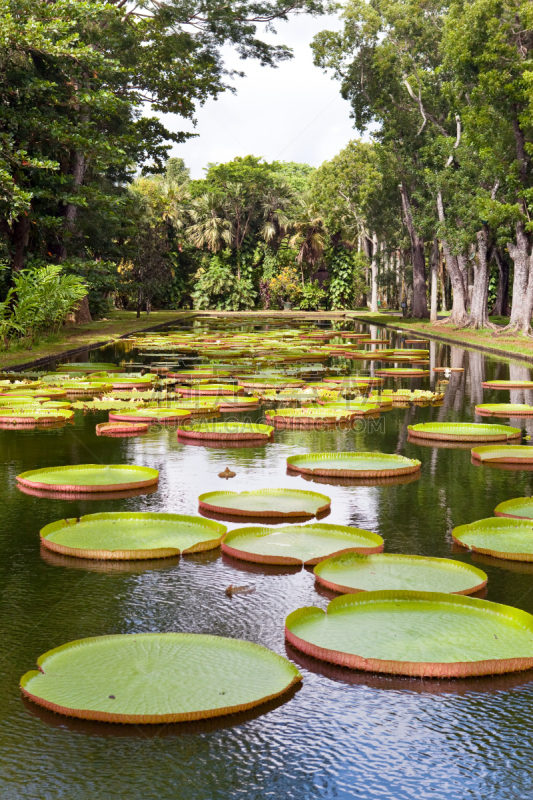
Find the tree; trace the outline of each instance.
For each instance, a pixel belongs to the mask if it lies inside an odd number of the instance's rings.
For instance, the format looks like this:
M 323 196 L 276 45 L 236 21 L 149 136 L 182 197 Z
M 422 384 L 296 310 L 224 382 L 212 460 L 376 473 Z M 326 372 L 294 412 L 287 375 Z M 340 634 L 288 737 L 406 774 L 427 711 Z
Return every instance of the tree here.
M 514 265 L 513 301 L 509 328 L 530 334 L 533 309 L 533 241 L 531 219 L 533 192 L 533 97 L 531 76 L 533 68 L 533 7 L 524 0 L 453 0 L 446 19 L 443 46 L 446 66 L 451 74 L 450 87 L 461 106 L 461 115 L 472 140 L 484 159 L 489 159 L 498 166 L 497 182 L 489 211 L 500 226 L 513 223 L 515 236 L 507 242 L 507 249 Z
M 261 64 L 272 66 L 291 55 L 285 46 L 268 44 L 257 37 L 257 27 L 296 13 L 321 13 L 320 0 L 301 0 L 288 7 L 278 0 L 221 6 L 217 3 L 147 0 L 140 5 L 94 0 L 82 4 L 69 0 L 0 0 L 0 36 L 3 52 L 0 80 L 0 186 L 3 191 L 0 224 L 15 272 L 23 267 L 28 251 L 43 259 L 82 256 L 90 245 L 81 235 L 80 218 L 123 203 L 120 189 L 133 178 L 132 165 L 147 171 L 162 171 L 171 144 L 184 141 L 190 134 L 169 132 L 158 118 L 141 115 L 147 106 L 157 113 L 174 113 L 193 120 L 196 106 L 229 88 L 220 49 L 226 45 L 234 46 L 242 58 L 257 58 Z

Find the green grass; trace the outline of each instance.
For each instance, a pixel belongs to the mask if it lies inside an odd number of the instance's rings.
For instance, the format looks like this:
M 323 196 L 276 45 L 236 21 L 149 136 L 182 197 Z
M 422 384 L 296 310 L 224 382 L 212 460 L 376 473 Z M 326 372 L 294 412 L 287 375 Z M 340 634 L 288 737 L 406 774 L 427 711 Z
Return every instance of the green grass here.
M 0 366 L 3 370 L 44 358 L 58 356 L 68 351 L 83 348 L 89 348 L 101 343 L 111 342 L 126 334 L 179 320 L 189 316 L 194 312 L 186 311 L 154 311 L 149 314 L 143 313 L 138 320 L 134 311 L 115 311 L 108 314 L 107 318 L 82 325 L 64 327 L 59 332 L 31 340 L 12 340 L 7 350 L 0 351 Z
M 456 328 L 451 325 L 434 324 L 427 320 L 398 317 L 391 318 L 391 314 L 376 314 L 353 312 L 349 312 L 349 316 L 366 322 L 371 318 L 373 323 L 386 325 L 411 332 L 417 336 L 424 336 L 443 339 L 464 347 L 485 348 L 504 358 L 511 356 L 523 356 L 533 361 L 533 339 L 517 334 L 500 333 L 491 329 L 476 330 Z M 508 317 L 490 317 L 492 322 L 503 326 L 509 322 Z

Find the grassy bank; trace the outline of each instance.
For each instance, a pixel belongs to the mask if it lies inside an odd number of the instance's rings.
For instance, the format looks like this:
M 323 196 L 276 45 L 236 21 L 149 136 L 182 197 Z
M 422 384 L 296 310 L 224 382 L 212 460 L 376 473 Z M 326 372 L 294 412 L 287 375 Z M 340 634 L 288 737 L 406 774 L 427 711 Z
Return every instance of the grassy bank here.
M 87 324 L 63 328 L 58 334 L 39 340 L 30 347 L 27 342 L 13 343 L 8 351 L 0 351 L 0 370 L 5 370 L 56 356 L 71 354 L 75 351 L 80 351 L 109 343 L 135 331 L 144 330 L 193 316 L 191 311 L 155 311 L 148 314 L 142 313 L 140 319 L 136 319 L 136 311 L 115 311 L 110 313 L 106 319 L 94 321 Z
M 398 330 L 402 330 L 413 334 L 413 338 L 421 338 L 428 337 L 460 346 L 479 349 L 506 358 L 520 358 L 533 362 L 533 340 L 522 337 L 515 334 L 511 335 L 486 329 L 481 330 L 457 329 L 450 325 L 437 324 L 424 320 L 411 319 L 389 313 L 385 314 L 378 314 L 357 311 L 346 313 L 349 317 L 369 324 L 384 325 Z M 504 318 L 492 318 L 494 324 L 501 324 L 508 321 Z

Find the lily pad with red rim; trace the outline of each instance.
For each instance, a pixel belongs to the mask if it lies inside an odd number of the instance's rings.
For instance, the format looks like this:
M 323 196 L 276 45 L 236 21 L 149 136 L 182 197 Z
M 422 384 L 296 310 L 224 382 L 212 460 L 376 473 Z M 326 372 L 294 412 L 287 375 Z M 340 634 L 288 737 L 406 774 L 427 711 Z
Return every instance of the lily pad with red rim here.
M 316 658 L 354 669 L 411 676 L 449 678 L 488 675 L 525 670 L 533 667 L 533 616 L 519 609 L 475 598 L 437 592 L 387 590 L 344 595 L 330 602 L 326 612 L 316 607 L 299 608 L 286 618 L 286 640 L 296 648 Z
M 477 423 L 435 422 L 437 423 L 421 423 L 408 426 L 409 436 L 426 439 L 431 439 L 447 441 L 503 441 L 521 437 L 521 429 L 499 424 Z
M 503 390 L 516 388 L 517 389 L 529 389 L 533 388 L 533 381 L 527 380 L 490 380 L 482 383 L 482 388 L 501 389 Z
M 89 492 L 120 491 L 141 488 L 157 483 L 159 476 L 158 470 L 149 467 L 133 465 L 117 465 L 84 464 L 80 465 L 50 467 L 27 471 L 16 476 L 17 481 L 23 486 L 55 492 Z
M 129 560 L 159 558 L 211 550 L 219 547 L 226 530 L 224 525 L 198 517 L 164 513 L 105 512 L 69 519 L 62 519 L 47 525 L 40 531 L 41 543 L 49 550 L 74 557 L 104 560 Z
M 33 670 L 23 676 L 20 683 L 23 694 L 37 704 L 64 715 L 99 721 L 137 724 L 193 721 L 247 710 L 279 696 L 301 681 L 301 674 L 291 662 L 264 647 L 245 641 L 201 634 L 179 633 L 136 633 L 96 637 L 74 641 L 49 651 L 38 659 L 39 671 Z
M 399 455 L 370 452 L 342 452 L 340 453 L 312 453 L 293 456 L 287 458 L 288 468 L 307 474 L 340 477 L 368 478 L 377 477 L 390 477 L 409 474 L 420 471 L 421 462 L 415 459 L 410 459 Z
M 109 413 L 109 420 L 118 422 L 123 421 L 128 421 L 132 422 L 139 421 L 164 422 L 182 421 L 191 417 L 191 411 L 182 409 L 156 408 L 141 408 L 133 410 L 114 411 Z
M 533 497 L 518 497 L 498 504 L 494 511 L 495 515 L 498 516 L 520 519 L 528 519 L 533 520 Z
M 487 575 L 478 569 L 462 562 L 443 558 L 435 558 L 412 555 L 382 553 L 366 556 L 350 553 L 331 557 L 319 563 L 314 570 L 317 581 L 325 587 L 341 593 L 355 593 L 361 591 L 398 590 L 433 591 L 460 594 L 471 594 L 484 588 L 487 582 Z
M 254 527 L 239 528 L 227 533 L 222 542 L 222 551 L 227 554 L 236 558 L 257 563 L 288 565 L 316 564 L 323 559 L 336 553 L 347 552 L 372 553 L 381 552 L 383 548 L 383 538 L 369 531 L 347 526 L 313 522 L 306 525 L 293 525 L 280 528 Z
M 500 516 L 480 520 L 454 528 L 452 532 L 453 539 L 459 544 L 473 551 L 482 553 L 499 558 L 520 561 L 533 561 L 533 521 L 525 519 L 510 519 Z
M 101 423 L 96 425 L 96 434 L 99 435 L 112 436 L 126 434 L 135 435 L 147 432 L 149 428 L 149 423 L 144 423 L 123 421 L 121 422 L 113 422 Z
M 472 457 L 477 461 L 484 463 L 533 464 L 533 447 L 528 445 L 508 444 L 496 445 L 477 447 L 472 448 L 471 453 Z
M 266 442 L 270 440 L 274 429 L 270 426 L 258 423 L 222 422 L 205 422 L 184 426 L 178 427 L 178 438 L 202 440 L 223 441 L 237 441 L 254 440 Z
M 475 413 L 484 416 L 503 416 L 516 417 L 533 415 L 533 406 L 525 404 L 519 404 L 503 403 L 495 404 L 480 404 L 475 406 Z
M 270 517 L 291 517 L 314 516 L 323 512 L 330 508 L 331 500 L 327 495 L 309 491 L 286 489 L 263 489 L 258 490 L 239 492 L 227 491 L 216 491 L 203 494 L 199 496 L 199 508 L 222 514 L 255 517 L 261 516 Z

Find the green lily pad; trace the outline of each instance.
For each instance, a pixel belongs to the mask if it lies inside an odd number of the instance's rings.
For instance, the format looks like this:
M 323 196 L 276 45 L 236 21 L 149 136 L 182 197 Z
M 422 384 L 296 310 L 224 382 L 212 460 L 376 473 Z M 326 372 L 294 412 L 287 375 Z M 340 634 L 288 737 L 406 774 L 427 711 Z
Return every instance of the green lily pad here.
M 423 423 L 407 426 L 411 435 L 422 438 L 455 441 L 473 441 L 477 440 L 492 441 L 506 440 L 521 437 L 521 430 L 510 426 L 494 424 L 472 423 L 454 423 L 439 422 L 435 423 Z
M 482 388 L 503 389 L 510 389 L 514 388 L 521 389 L 526 389 L 533 388 L 533 381 L 523 380 L 490 380 L 482 383 Z
M 153 421 L 168 422 L 186 419 L 191 416 L 190 411 L 183 409 L 153 408 L 139 408 L 141 409 L 116 411 L 110 412 L 109 417 L 109 421 Z
M 67 555 L 83 558 L 106 560 L 125 560 L 159 558 L 182 554 L 211 550 L 219 547 L 226 530 L 224 525 L 197 517 L 163 513 L 108 512 L 86 515 L 79 518 L 63 519 L 49 524 L 40 531 L 41 543 L 49 549 Z
M 387 404 L 384 402 L 375 402 L 373 397 L 370 401 L 364 398 L 359 402 L 351 401 L 321 402 L 321 407 L 327 410 L 336 408 L 345 410 L 357 416 L 371 415 L 375 415 L 379 413 L 381 406 Z
M 270 426 L 257 423 L 223 422 L 205 422 L 178 427 L 178 437 L 205 440 L 261 440 L 266 441 L 270 439 L 274 429 Z
M 533 406 L 525 404 L 513 404 L 509 403 L 491 404 L 488 403 L 476 405 L 475 410 L 475 414 L 490 416 L 526 416 L 533 415 Z
M 455 541 L 471 550 L 501 558 L 520 561 L 533 561 L 533 525 L 531 521 L 521 519 L 513 520 L 499 516 L 488 518 L 454 528 L 452 535 Z
M 20 683 L 22 692 L 34 702 L 59 713 L 84 719 L 137 724 L 191 721 L 247 710 L 279 696 L 301 680 L 301 675 L 294 665 L 286 659 L 261 646 L 246 641 L 206 635 L 181 633 L 137 633 L 96 637 L 74 641 L 49 651 L 38 659 L 39 671 L 33 670 L 23 676 Z
M 396 377 L 429 377 L 429 371 L 427 370 L 412 368 L 383 368 L 381 369 L 376 369 L 376 375 L 382 375 Z
M 104 490 L 117 491 L 146 487 L 158 482 L 159 471 L 148 467 L 133 465 L 112 465 L 86 464 L 67 466 L 51 467 L 27 471 L 17 475 L 16 479 L 20 484 L 32 488 L 69 492 L 99 492 Z
M 522 519 L 529 519 L 533 520 L 533 497 L 518 497 L 498 504 L 494 511 L 495 515 L 498 516 Z
M 186 397 L 203 396 L 212 396 L 217 397 L 227 395 L 236 395 L 243 392 L 242 386 L 239 386 L 227 384 L 212 384 L 206 383 L 192 386 L 179 386 L 176 391 L 182 396 Z
M 80 372 L 84 373 L 105 372 L 122 372 L 124 369 L 112 363 L 94 362 L 74 362 L 58 366 L 57 372 L 65 372 L 69 373 Z
M 288 424 L 296 423 L 313 425 L 317 421 L 331 422 L 352 420 L 356 416 L 356 412 L 348 408 L 336 406 L 332 407 L 328 406 L 322 406 L 318 408 L 297 408 L 275 409 L 266 410 L 265 415 L 269 421 L 274 421 L 275 423 Z
M 314 492 L 301 490 L 283 489 L 264 489 L 260 490 L 248 491 L 239 493 L 230 491 L 216 491 L 203 494 L 199 496 L 199 508 L 223 514 L 255 517 L 259 516 L 276 517 L 289 517 L 314 516 L 328 509 L 331 504 L 331 500 L 328 496 Z
M 69 420 L 73 418 L 74 412 L 67 409 L 48 409 L 34 406 L 30 408 L 24 406 L 10 409 L 0 408 L 0 423 L 25 424 L 29 424 L 49 422 L 59 422 Z
M 471 453 L 472 457 L 481 462 L 512 463 L 533 463 L 533 446 L 512 444 L 506 445 L 496 445 L 472 448 Z
M 226 534 L 222 544 L 222 551 L 236 558 L 257 563 L 284 564 L 316 564 L 327 556 L 343 552 L 375 553 L 383 550 L 383 539 L 370 531 L 344 526 L 316 522 L 301 526 L 294 525 L 280 528 L 250 527 L 236 529 Z
M 47 388 L 25 389 L 27 388 L 15 389 L 1 394 L 2 399 L 7 399 L 19 397 L 25 397 L 51 399 L 61 397 L 66 397 L 66 391 L 61 388 L 51 387 Z
M 304 473 L 319 475 L 339 477 L 383 477 L 407 474 L 419 471 L 422 462 L 415 459 L 409 459 L 400 455 L 369 452 L 346 452 L 342 453 L 311 453 L 287 457 L 288 468 Z
M 289 643 L 309 655 L 346 667 L 368 671 L 423 677 L 466 677 L 526 670 L 533 666 L 533 616 L 519 609 L 474 598 L 436 592 L 423 592 L 389 590 L 343 595 L 330 602 L 327 612 L 315 607 L 300 608 L 286 618 L 286 637 Z
M 485 587 L 487 580 L 487 575 L 479 569 L 455 560 L 408 555 L 382 554 L 364 556 L 351 553 L 331 557 L 319 563 L 314 570 L 317 581 L 328 588 L 344 593 L 353 593 L 361 591 L 398 590 L 433 591 L 461 594 L 471 594 Z

